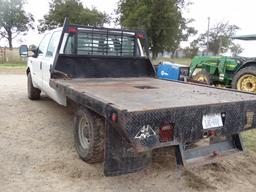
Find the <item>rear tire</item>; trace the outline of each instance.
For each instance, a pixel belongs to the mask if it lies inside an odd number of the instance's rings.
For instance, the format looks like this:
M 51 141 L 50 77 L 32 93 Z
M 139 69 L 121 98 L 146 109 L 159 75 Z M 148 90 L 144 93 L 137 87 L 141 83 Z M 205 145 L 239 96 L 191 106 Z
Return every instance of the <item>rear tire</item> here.
M 83 107 L 80 107 L 78 111 L 76 112 L 75 117 L 74 128 L 75 146 L 80 158 L 86 162 L 91 164 L 93 163 L 102 162 L 104 158 L 104 143 L 105 139 L 104 124 L 104 119 L 95 113 Z
M 249 66 L 251 67 L 246 67 L 242 69 L 238 72 L 235 75 L 232 81 L 232 88 L 235 89 L 240 90 L 238 91 L 243 91 L 247 92 L 256 93 L 256 66 Z
M 40 99 L 40 95 L 41 91 L 40 89 L 36 88 L 33 86 L 31 73 L 29 72 L 27 76 L 27 84 L 28 98 L 32 100 L 36 100 Z
M 204 70 L 200 70 L 202 71 L 197 72 L 195 76 L 193 76 L 193 80 L 204 83 L 204 84 L 211 85 L 212 83 L 212 81 L 210 73 Z

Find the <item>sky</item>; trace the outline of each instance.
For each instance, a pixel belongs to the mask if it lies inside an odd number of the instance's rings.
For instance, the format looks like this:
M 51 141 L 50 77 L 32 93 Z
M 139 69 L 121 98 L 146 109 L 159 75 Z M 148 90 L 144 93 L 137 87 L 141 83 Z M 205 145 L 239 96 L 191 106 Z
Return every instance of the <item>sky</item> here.
M 254 15 L 256 4 L 256 0 L 190 0 L 193 4 L 187 7 L 184 13 L 184 17 L 196 19 L 195 21 L 190 25 L 194 27 L 201 33 L 205 33 L 207 29 L 208 19 L 206 18 L 210 17 L 210 27 L 214 26 L 217 22 L 229 22 L 229 24 L 235 24 L 241 28 L 237 33 L 237 35 L 256 34 L 256 25 L 254 21 Z M 27 0 L 27 4 L 25 6 L 25 10 L 33 14 L 35 18 L 35 20 L 42 19 L 43 15 L 47 14 L 49 7 L 49 0 Z M 95 7 L 99 10 L 113 15 L 116 8 L 118 0 L 81 0 L 86 7 L 90 8 Z M 36 30 L 32 31 L 29 31 L 26 36 L 19 37 L 18 39 L 14 41 L 14 46 L 18 46 L 22 43 L 31 44 L 33 43 L 36 44 L 40 41 L 41 37 Z M 236 40 L 235 42 L 240 44 L 244 49 L 242 56 L 255 57 L 256 53 L 255 49 L 256 47 L 256 41 L 245 42 Z M 182 43 L 183 47 L 189 43 Z M 3 39 L 0 43 L 3 47 Z
M 191 25 L 202 33 L 207 31 L 208 17 L 210 17 L 210 26 L 214 26 L 217 23 L 222 21 L 225 22 L 229 22 L 229 24 L 234 24 L 240 27 L 240 31 L 237 31 L 236 35 L 256 34 L 256 24 L 254 20 L 255 16 L 254 16 L 256 4 L 256 0 L 192 0 L 194 5 L 189 6 L 188 11 L 185 13 L 186 17 L 195 19 L 195 22 Z M 256 41 L 242 41 L 236 40 L 235 43 L 239 43 L 244 49 L 243 54 L 242 52 L 241 56 L 256 57 Z

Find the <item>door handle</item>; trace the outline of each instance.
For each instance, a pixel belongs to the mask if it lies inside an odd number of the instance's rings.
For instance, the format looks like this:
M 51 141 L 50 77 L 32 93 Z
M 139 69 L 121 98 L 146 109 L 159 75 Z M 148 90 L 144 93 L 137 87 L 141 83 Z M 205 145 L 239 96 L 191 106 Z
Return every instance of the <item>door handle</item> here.
M 40 63 L 40 70 L 42 70 L 42 60 Z

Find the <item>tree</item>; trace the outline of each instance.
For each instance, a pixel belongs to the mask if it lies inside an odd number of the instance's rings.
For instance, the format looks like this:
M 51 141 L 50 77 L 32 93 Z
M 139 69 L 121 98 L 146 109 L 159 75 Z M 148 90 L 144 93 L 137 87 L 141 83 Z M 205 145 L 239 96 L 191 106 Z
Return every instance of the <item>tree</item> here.
M 197 40 L 195 40 L 191 42 L 189 47 L 187 47 L 184 49 L 185 57 L 188 58 L 192 58 L 198 54 L 199 48 Z
M 21 0 L 0 0 L 0 5 L 1 3 L 0 10 L 0 36 L 7 39 L 9 44 L 9 48 L 12 49 L 12 40 L 18 36 L 20 34 L 29 30 L 29 28 L 33 28 L 33 24 L 34 20 L 33 15 L 25 12 L 23 6 L 25 1 Z
M 188 25 L 194 21 L 194 19 L 187 19 L 183 18 L 181 25 L 181 31 L 180 29 L 176 35 L 176 40 L 175 38 L 174 42 L 169 42 L 169 46 L 165 48 L 167 49 L 165 50 L 171 51 L 172 55 L 172 59 L 176 51 L 179 46 L 181 41 L 187 41 L 188 39 L 191 35 L 195 35 L 197 34 L 197 30 L 193 27 L 191 27 Z M 190 49 L 193 50 L 195 53 L 195 49 L 194 48 Z
M 44 19 L 40 20 L 39 19 L 40 24 L 37 29 L 41 32 L 48 30 L 53 29 L 62 25 L 65 17 L 68 17 L 71 23 L 80 24 L 86 25 L 101 26 L 105 23 L 108 22 L 108 16 L 104 13 L 100 12 L 94 8 L 92 9 L 85 8 L 80 1 L 81 0 L 53 0 L 51 1 L 53 2 L 49 3 L 50 7 L 48 15 L 44 15 Z
M 185 4 L 184 0 L 119 0 L 117 12 L 119 16 L 118 20 L 119 24 L 123 27 L 135 29 L 144 29 L 147 33 L 149 42 L 149 46 L 151 47 L 153 58 L 156 58 L 159 52 L 166 50 L 171 51 L 176 50 L 180 43 L 183 38 L 183 31 L 185 30 L 187 21 L 182 15 L 181 10 Z
M 231 45 L 230 50 L 232 54 L 232 56 L 236 56 L 243 52 L 244 49 L 238 44 L 236 44 L 232 42 Z
M 235 32 L 239 29 L 239 27 L 235 25 L 231 25 L 227 22 L 225 23 L 221 22 L 217 24 L 212 28 L 210 29 L 209 36 L 209 50 L 207 50 L 211 52 L 215 55 L 226 52 L 232 45 L 232 41 L 231 37 L 234 36 Z M 200 35 L 198 39 L 197 39 L 201 47 L 207 47 L 207 32 L 205 33 Z

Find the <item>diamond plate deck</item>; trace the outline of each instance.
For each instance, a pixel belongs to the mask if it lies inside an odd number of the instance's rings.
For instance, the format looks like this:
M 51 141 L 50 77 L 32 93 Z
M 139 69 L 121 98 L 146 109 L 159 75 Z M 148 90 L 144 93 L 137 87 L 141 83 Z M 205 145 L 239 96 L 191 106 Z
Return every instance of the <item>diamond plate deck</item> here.
M 55 85 L 65 87 L 74 91 L 74 92 L 81 93 L 100 101 L 113 104 L 120 110 L 127 110 L 128 112 L 139 111 L 153 110 L 169 108 L 186 107 L 227 103 L 256 100 L 256 95 L 243 93 L 233 90 L 225 90 L 201 85 L 197 85 L 179 82 L 167 81 L 151 78 L 92 78 L 84 79 L 86 78 L 78 79 L 80 78 L 68 80 L 60 79 L 52 79 L 51 82 Z

